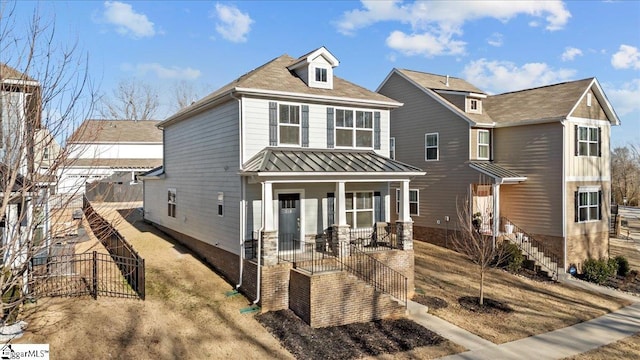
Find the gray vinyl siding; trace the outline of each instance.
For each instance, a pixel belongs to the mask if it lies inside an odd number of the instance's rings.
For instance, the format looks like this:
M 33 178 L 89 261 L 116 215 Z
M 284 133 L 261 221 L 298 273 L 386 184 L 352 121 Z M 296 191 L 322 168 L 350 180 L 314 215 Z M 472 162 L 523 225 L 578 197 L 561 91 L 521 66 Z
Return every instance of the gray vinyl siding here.
M 419 216 L 411 215 L 415 226 L 446 228 L 444 221 L 438 226 L 436 220 L 442 220 L 448 215 L 454 223 L 458 204 L 464 202 L 469 192 L 470 184 L 481 181 L 479 173 L 468 166 L 470 124 L 446 108 L 431 97 L 394 73 L 378 92 L 403 103 L 402 107 L 391 111 L 391 136 L 396 138 L 396 159 L 423 169 L 427 175 L 413 178 L 410 183 L 410 189 L 419 189 Z M 425 161 L 425 133 L 439 133 L 439 161 Z M 399 183 L 391 183 L 391 219 L 395 221 L 397 217 L 395 206 L 395 189 L 399 187 Z
M 446 94 L 442 94 L 440 95 L 462 111 L 465 111 L 466 96 L 462 95 Z
M 165 179 L 145 181 L 145 211 L 148 219 L 161 225 L 234 253 L 239 253 L 240 222 L 240 178 L 238 174 L 239 153 L 238 102 L 230 101 L 213 109 L 172 125 L 164 129 L 165 152 L 164 165 Z M 167 191 L 170 187 L 176 189 L 176 218 L 167 216 Z M 224 216 L 220 217 L 217 212 L 218 192 L 224 192 Z
M 256 154 L 269 145 L 269 102 L 274 100 L 243 97 L 243 106 L 244 116 L 243 120 L 244 132 L 244 153 L 242 161 L 243 163 L 247 161 Z M 361 108 L 355 108 L 346 106 L 336 106 L 285 101 L 278 101 L 279 104 L 283 103 L 295 105 L 309 105 L 309 148 L 314 148 L 318 149 L 327 148 L 327 106 L 338 108 L 353 109 L 360 110 Z M 377 110 L 369 108 L 362 108 L 363 111 L 380 111 L 381 145 L 380 150 L 375 150 L 375 152 L 384 156 L 389 156 L 389 110 Z
M 501 165 L 528 178 L 524 183 L 509 185 L 500 185 L 501 214 L 529 233 L 563 237 L 563 203 L 562 199 L 563 169 L 563 131 L 561 122 L 554 123 L 494 129 L 494 140 L 495 160 Z

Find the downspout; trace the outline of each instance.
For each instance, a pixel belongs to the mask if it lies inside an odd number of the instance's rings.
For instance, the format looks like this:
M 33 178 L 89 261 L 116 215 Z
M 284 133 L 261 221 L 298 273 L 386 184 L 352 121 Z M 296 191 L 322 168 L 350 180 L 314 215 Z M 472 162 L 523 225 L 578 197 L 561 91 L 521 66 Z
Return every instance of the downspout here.
M 562 163 L 562 210 L 563 214 L 562 219 L 563 247 L 563 270 L 566 271 L 568 265 L 567 264 L 567 204 L 566 193 L 567 189 L 566 176 L 566 170 L 568 151 L 567 147 L 569 143 L 566 138 L 567 136 L 566 125 L 565 120 L 561 121 L 563 137 L 563 144 L 562 148 L 563 152 Z
M 245 244 L 246 226 L 245 222 L 246 218 L 246 210 L 245 205 L 246 193 L 244 180 L 241 176 L 241 191 L 240 222 L 240 235 L 239 240 L 240 244 L 239 265 L 239 280 L 235 287 L 237 291 L 242 285 L 245 254 Z M 242 169 L 243 155 L 243 120 L 242 103 L 241 98 L 236 97 L 232 91 L 229 96 L 238 101 L 239 125 L 239 169 Z

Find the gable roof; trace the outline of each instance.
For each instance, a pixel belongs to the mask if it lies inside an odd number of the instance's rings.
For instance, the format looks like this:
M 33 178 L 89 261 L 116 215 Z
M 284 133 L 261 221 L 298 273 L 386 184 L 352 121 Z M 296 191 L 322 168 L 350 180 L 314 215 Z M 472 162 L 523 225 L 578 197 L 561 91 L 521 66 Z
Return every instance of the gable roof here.
M 301 66 L 306 63 L 309 63 L 319 56 L 323 56 L 331 65 L 333 67 L 339 66 L 339 60 L 332 54 L 323 46 L 319 48 L 301 56 L 287 67 L 292 70 L 297 68 Z
M 423 175 L 424 173 L 421 169 L 401 162 L 384 157 L 370 150 L 347 150 L 298 148 L 294 149 L 282 148 L 265 148 L 245 163 L 243 167 L 245 174 L 276 173 L 293 173 L 315 175 L 323 173 L 336 174 L 340 173 L 352 175 L 379 173 L 383 175 L 388 174 L 400 173 L 404 175 Z
M 444 90 L 480 94 L 485 94 L 484 92 L 470 83 L 463 79 L 450 76 L 448 81 L 449 86 L 446 85 L 447 81 L 446 76 L 405 69 L 395 69 L 399 72 L 415 81 L 416 83 L 425 88 L 433 90 Z
M 374 92 L 336 76 L 333 79 L 333 89 L 326 89 L 309 87 L 305 82 L 292 71 L 287 68 L 298 61 L 286 54 L 278 57 L 236 79 L 191 105 L 179 111 L 162 122 L 159 126 L 164 126 L 183 119 L 189 114 L 204 110 L 215 105 L 226 96 L 235 93 L 256 95 L 284 99 L 298 99 L 310 101 L 321 101 L 326 103 L 343 104 L 357 104 L 373 106 L 384 108 L 395 108 L 401 106 L 402 104 L 381 94 Z
M 569 116 L 576 104 L 588 89 L 595 79 L 593 77 L 581 80 L 566 82 L 490 96 L 483 102 L 484 108 L 496 123 L 509 123 L 529 121 L 557 121 L 562 120 Z
M 162 143 L 162 131 L 156 127 L 160 121 L 150 120 L 141 120 L 137 121 L 131 120 L 110 120 L 88 119 L 81 124 L 68 139 L 67 143 L 103 143 L 126 142 Z
M 0 80 L 4 80 L 6 79 L 13 80 L 32 81 L 36 81 L 36 80 L 19 71 L 8 65 L 0 62 Z

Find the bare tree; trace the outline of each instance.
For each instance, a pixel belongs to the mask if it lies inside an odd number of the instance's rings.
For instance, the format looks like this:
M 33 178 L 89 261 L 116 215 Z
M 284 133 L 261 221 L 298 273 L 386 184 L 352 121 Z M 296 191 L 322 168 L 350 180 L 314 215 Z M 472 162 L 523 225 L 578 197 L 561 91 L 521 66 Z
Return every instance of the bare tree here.
M 622 204 L 626 198 L 627 204 L 637 204 L 640 200 L 640 154 L 637 147 L 631 146 L 619 147 L 615 148 L 612 153 L 611 169 L 612 183 L 612 192 L 616 203 Z
M 484 305 L 484 281 L 487 270 L 496 266 L 506 258 L 507 254 L 504 247 L 494 244 L 493 235 L 490 228 L 483 227 L 483 218 L 487 218 L 479 213 L 474 213 L 469 199 L 457 203 L 457 223 L 458 228 L 453 237 L 452 242 L 453 248 L 458 252 L 462 254 L 477 266 L 478 272 L 480 277 L 479 282 L 480 287 L 479 300 L 479 305 Z
M 28 298 L 35 296 L 30 285 L 30 270 L 34 259 L 48 251 L 51 242 L 50 228 L 53 215 L 49 207 L 49 196 L 58 174 L 68 163 L 68 151 L 56 144 L 70 134 L 77 122 L 89 114 L 94 100 L 94 92 L 87 75 L 87 57 L 82 55 L 75 45 L 61 44 L 56 41 L 54 22 L 45 20 L 36 9 L 25 27 L 17 17 L 15 3 L 2 1 L 0 5 L 0 222 L 0 306 L 2 310 L 2 324 L 15 321 L 19 307 Z M 67 204 L 60 204 L 61 209 Z
M 194 102 L 198 100 L 205 91 L 205 86 L 197 86 L 193 84 L 195 83 L 184 81 L 184 80 L 177 83 L 174 88 L 175 102 L 175 106 L 173 110 L 178 111 L 190 105 Z
M 102 97 L 101 102 L 100 114 L 103 118 L 123 120 L 154 120 L 159 108 L 159 96 L 157 90 L 150 85 L 137 79 L 125 79 L 120 82 L 110 97 Z

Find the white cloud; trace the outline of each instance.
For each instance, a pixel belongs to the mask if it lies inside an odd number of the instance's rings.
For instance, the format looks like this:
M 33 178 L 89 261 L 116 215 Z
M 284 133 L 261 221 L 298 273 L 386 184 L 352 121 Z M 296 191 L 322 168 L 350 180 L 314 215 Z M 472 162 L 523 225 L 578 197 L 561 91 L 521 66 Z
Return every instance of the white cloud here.
M 496 33 L 498 32 L 494 33 L 487 39 L 487 43 L 492 46 L 497 47 L 501 47 L 503 44 L 503 35 L 500 33 Z
M 489 61 L 485 59 L 480 59 L 471 62 L 464 67 L 463 72 L 463 76 L 466 80 L 482 89 L 485 89 L 491 92 L 498 93 L 509 91 L 519 90 L 561 82 L 569 79 L 575 75 L 576 71 L 571 69 L 554 69 L 545 63 L 527 63 L 519 67 L 513 63 L 505 61 Z
M 346 35 L 353 35 L 357 30 L 382 21 L 398 22 L 410 27 L 410 31 L 394 30 L 387 39 L 387 45 L 408 55 L 422 54 L 427 56 L 463 53 L 465 42 L 453 38 L 461 35 L 464 23 L 470 21 L 482 18 L 493 18 L 505 22 L 518 15 L 523 14 L 544 19 L 547 23 L 546 30 L 553 31 L 562 29 L 567 22 L 571 15 L 562 2 L 558 0 L 546 1 L 512 1 L 508 2 L 488 1 L 425 1 L 407 2 L 396 0 L 388 1 L 362 0 L 362 9 L 356 9 L 345 12 L 335 24 L 339 32 Z
M 141 77 L 149 73 L 154 73 L 158 78 L 165 79 L 184 79 L 191 80 L 199 78 L 201 75 L 201 70 L 193 69 L 189 67 L 185 68 L 181 68 L 176 66 L 166 67 L 157 63 L 142 63 L 134 65 L 125 63 L 120 67 L 125 71 L 134 72 Z
M 217 18 L 219 22 L 216 25 L 216 31 L 224 38 L 232 42 L 247 42 L 247 35 L 250 31 L 251 24 L 254 22 L 247 13 L 242 13 L 237 7 L 230 5 L 225 5 L 218 3 L 215 6 L 215 13 L 212 17 Z
M 619 89 L 607 84 L 603 84 L 604 90 L 610 100 L 613 107 L 619 116 L 623 116 L 633 112 L 640 112 L 640 102 L 637 100 L 640 99 L 640 79 L 632 79 L 631 81 L 624 84 Z
M 155 35 L 154 23 L 149 20 L 146 15 L 135 12 L 130 4 L 128 4 L 116 1 L 105 1 L 104 6 L 105 10 L 103 16 L 103 21 L 116 26 L 116 31 L 122 35 L 127 35 L 135 38 L 150 37 Z
M 619 51 L 614 54 L 611 59 L 611 63 L 615 69 L 620 69 L 628 69 L 627 68 L 640 69 L 640 53 L 637 48 L 632 46 L 623 44 L 619 46 Z
M 580 49 L 573 47 L 567 47 L 561 56 L 561 60 L 564 61 L 571 61 L 575 59 L 575 57 L 584 55 L 583 54 L 583 53 Z

